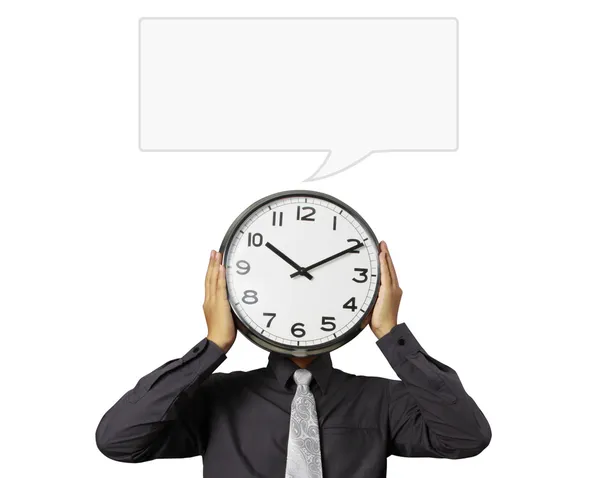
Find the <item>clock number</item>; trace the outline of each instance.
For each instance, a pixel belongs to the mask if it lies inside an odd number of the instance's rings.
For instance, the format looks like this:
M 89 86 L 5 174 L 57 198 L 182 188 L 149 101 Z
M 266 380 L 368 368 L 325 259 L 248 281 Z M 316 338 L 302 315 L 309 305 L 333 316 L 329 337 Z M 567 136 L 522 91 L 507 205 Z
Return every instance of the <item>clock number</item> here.
M 351 243 L 355 243 L 355 245 L 357 245 L 363 243 L 359 240 L 355 239 L 347 239 L 347 242 Z M 350 253 L 359 254 L 360 252 L 360 250 L 358 249 L 355 250 L 350 252 Z
M 274 313 L 263 313 L 263 316 L 270 317 L 271 317 L 269 321 L 268 322 L 266 327 L 269 328 L 271 324 L 271 323 L 276 316 L 276 314 Z
M 237 273 L 241 275 L 245 275 L 249 273 L 251 268 L 249 263 L 245 260 L 241 260 L 236 262 L 236 266 L 238 267 Z
M 330 332 L 336 329 L 335 318 L 336 317 L 322 317 L 322 323 L 321 330 Z
M 277 222 L 277 212 L 275 211 L 273 211 L 273 215 L 272 224 L 274 226 L 282 226 L 283 220 L 283 212 L 279 212 L 279 219 Z
M 252 305 L 257 303 L 258 302 L 257 291 L 253 290 L 245 290 L 242 298 L 242 302 L 246 304 Z
M 355 297 L 353 297 L 347 301 L 343 306 L 343 308 L 352 310 L 353 312 L 358 308 L 355 304 Z
M 333 216 L 333 229 L 334 231 L 337 230 L 337 216 Z
M 364 268 L 356 268 L 353 270 L 359 273 L 359 278 L 353 278 L 352 280 L 358 283 L 363 283 L 367 281 L 368 279 L 367 275 L 368 271 L 368 269 Z
M 250 233 L 248 233 L 248 247 L 255 246 L 253 247 L 258 247 L 262 246 L 263 242 L 263 238 L 262 234 L 258 233 L 254 234 Z
M 296 323 L 292 325 L 291 330 L 292 335 L 293 335 L 298 338 L 302 337 L 306 335 L 306 331 L 303 329 L 304 325 L 303 323 Z
M 316 212 L 315 208 L 308 206 L 300 207 L 302 206 L 297 206 L 297 220 L 304 221 L 315 221 L 315 219 L 311 217 L 316 213 Z M 301 216 L 301 210 L 304 210 L 311 211 L 306 214 L 307 215 Z

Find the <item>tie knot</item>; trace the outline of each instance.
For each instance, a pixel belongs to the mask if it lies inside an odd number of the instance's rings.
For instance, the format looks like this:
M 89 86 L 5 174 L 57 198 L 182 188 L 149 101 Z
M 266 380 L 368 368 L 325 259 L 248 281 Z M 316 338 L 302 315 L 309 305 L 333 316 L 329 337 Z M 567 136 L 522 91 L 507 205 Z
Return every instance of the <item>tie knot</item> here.
M 297 385 L 309 385 L 311 381 L 312 377 L 312 376 L 311 372 L 305 369 L 299 369 L 294 372 L 294 377 L 293 375 L 294 380 Z

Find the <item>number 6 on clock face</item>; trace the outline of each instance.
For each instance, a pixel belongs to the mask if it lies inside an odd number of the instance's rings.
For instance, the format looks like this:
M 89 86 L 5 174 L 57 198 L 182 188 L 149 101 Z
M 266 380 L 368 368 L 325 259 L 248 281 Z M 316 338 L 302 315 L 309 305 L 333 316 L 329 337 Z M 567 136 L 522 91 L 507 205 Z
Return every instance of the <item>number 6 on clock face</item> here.
M 229 301 L 239 329 L 253 342 L 268 350 L 296 356 L 312 355 L 332 350 L 346 343 L 358 334 L 366 324 L 365 319 L 375 303 L 379 286 L 378 242 L 372 230 L 360 215 L 346 204 L 331 196 L 311 191 L 287 191 L 261 199 L 244 211 L 232 225 L 226 235 L 220 249 L 223 252 Z

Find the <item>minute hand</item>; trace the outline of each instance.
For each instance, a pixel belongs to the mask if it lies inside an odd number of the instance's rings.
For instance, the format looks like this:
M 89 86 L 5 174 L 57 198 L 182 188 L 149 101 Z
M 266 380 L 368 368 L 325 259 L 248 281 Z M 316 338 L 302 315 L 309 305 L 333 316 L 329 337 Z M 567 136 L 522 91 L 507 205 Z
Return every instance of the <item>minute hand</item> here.
M 346 249 L 326 258 L 306 267 L 302 269 L 302 272 L 306 272 L 313 269 L 318 267 L 339 257 L 343 255 L 354 251 L 364 246 L 364 243 L 360 243 Z M 296 272 L 289 277 L 295 277 L 301 274 L 301 270 Z

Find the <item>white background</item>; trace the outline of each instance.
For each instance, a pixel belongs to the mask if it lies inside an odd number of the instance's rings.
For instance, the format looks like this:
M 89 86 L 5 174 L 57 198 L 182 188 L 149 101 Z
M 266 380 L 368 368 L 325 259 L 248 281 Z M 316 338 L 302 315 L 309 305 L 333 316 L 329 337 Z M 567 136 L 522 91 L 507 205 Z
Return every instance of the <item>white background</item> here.
M 460 461 L 390 458 L 388 476 L 477 477 L 595 475 L 598 420 L 595 395 L 599 273 L 598 232 L 599 89 L 597 16 L 588 2 L 352 2 L 147 2 L 4 2 L 0 11 L 0 296 L 2 380 L 1 474 L 7 477 L 59 472 L 63 476 L 134 477 L 201 476 L 201 459 L 165 460 L 132 466 L 110 461 L 95 450 L 94 431 L 103 413 L 143 375 L 169 359 L 181 356 L 207 333 L 202 315 L 203 277 L 210 249 L 218 246 L 229 223 L 252 201 L 271 192 L 296 187 L 322 162 L 322 154 L 257 154 L 141 153 L 137 147 L 137 26 L 141 16 L 456 16 L 460 24 L 460 145 L 457 153 L 398 153 L 371 157 L 345 173 L 308 186 L 331 193 L 355 207 L 390 245 L 405 293 L 400 313 L 429 353 L 454 368 L 491 423 L 494 435 L 489 448 L 476 458 Z M 367 329 L 354 342 L 333 353 L 333 365 L 351 373 L 394 377 Z M 220 371 L 262 367 L 268 356 L 240 336 Z

